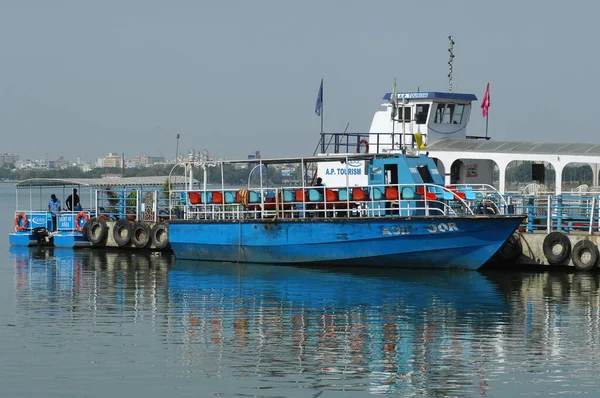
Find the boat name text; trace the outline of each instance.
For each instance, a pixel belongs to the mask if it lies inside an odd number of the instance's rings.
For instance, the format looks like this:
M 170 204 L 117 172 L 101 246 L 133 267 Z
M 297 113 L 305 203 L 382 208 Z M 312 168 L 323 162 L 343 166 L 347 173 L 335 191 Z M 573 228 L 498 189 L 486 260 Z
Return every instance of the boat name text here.
M 346 168 L 327 168 L 325 174 L 328 175 L 346 175 Z M 360 168 L 348 168 L 347 171 L 348 175 L 361 175 L 362 173 L 362 169 Z
M 389 236 L 408 235 L 412 233 L 410 232 L 416 228 L 412 225 L 406 226 L 402 226 L 395 225 L 387 227 L 382 227 L 382 236 Z M 458 231 L 459 229 L 455 223 L 442 223 L 438 224 L 428 224 L 424 225 L 425 230 L 431 234 Z

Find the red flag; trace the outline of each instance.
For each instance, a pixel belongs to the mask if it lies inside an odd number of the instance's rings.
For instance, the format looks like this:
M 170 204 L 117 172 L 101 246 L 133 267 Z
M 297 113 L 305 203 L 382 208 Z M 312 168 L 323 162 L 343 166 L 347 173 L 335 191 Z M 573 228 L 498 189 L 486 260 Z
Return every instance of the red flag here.
M 488 82 L 487 87 L 481 105 L 483 117 L 487 117 L 488 115 L 488 110 L 490 106 L 490 97 L 489 88 L 489 84 Z

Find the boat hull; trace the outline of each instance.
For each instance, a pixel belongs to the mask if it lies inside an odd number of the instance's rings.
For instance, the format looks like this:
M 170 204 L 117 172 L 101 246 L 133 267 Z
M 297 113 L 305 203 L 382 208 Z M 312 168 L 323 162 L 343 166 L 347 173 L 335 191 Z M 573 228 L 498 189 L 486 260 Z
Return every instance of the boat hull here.
M 179 220 L 169 223 L 169 242 L 178 259 L 277 264 L 315 264 L 369 266 L 459 268 L 478 269 L 492 257 L 518 227 L 521 221 L 519 216 L 430 217 L 397 217 L 350 219 L 246 220 L 223 220 L 217 221 Z

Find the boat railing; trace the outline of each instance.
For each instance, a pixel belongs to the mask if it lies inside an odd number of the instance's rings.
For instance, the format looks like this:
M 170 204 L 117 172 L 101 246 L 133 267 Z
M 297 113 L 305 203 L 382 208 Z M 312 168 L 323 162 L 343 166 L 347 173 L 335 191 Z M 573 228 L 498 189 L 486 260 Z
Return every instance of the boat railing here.
M 520 230 L 532 233 L 537 231 L 544 232 L 560 231 L 568 233 L 575 232 L 591 234 L 600 231 L 600 194 L 571 193 L 556 195 L 530 195 L 508 194 L 507 198 L 510 203 L 514 214 L 521 214 L 525 216 L 525 220 Z
M 54 220 L 52 213 L 48 211 L 16 210 L 14 222 L 15 232 L 25 232 L 30 233 L 36 229 L 44 228 L 49 232 L 69 232 L 82 231 L 86 221 L 94 215 L 94 211 L 89 209 L 84 209 L 77 211 L 58 211 Z M 56 225 L 53 224 L 56 220 Z
M 340 133 L 322 133 L 318 146 L 321 153 L 359 153 L 363 152 L 374 153 L 384 153 L 399 149 L 400 142 L 393 143 L 389 142 L 390 133 L 355 133 L 344 132 Z M 413 135 L 409 134 L 406 138 L 407 144 L 412 148 L 416 146 Z
M 202 219 L 279 218 L 285 219 L 318 217 L 323 218 L 405 216 L 496 214 L 503 214 L 505 209 L 505 199 L 495 191 L 493 195 L 490 185 L 478 190 L 467 186 L 444 187 L 436 184 L 389 184 L 350 187 L 342 186 L 305 186 L 276 188 L 189 190 L 171 191 L 169 207 L 178 208 L 179 212 L 171 211 L 171 218 Z M 485 212 L 478 211 L 483 201 L 488 201 L 490 205 Z
M 107 220 L 112 220 L 127 219 L 131 221 L 154 222 L 170 219 L 179 211 L 177 206 L 171 205 L 171 200 L 169 191 L 150 189 L 141 189 L 123 188 L 121 189 L 100 189 L 95 191 L 95 214 Z

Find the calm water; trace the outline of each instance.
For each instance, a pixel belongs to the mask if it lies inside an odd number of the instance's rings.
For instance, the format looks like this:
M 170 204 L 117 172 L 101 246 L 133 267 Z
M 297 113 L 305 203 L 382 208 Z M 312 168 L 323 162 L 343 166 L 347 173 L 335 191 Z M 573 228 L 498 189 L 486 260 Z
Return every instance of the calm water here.
M 12 228 L 14 206 L 13 187 L 0 183 L 0 212 L 4 237 L 0 241 L 0 397 L 210 396 L 295 397 L 361 397 L 371 394 L 406 396 L 511 396 L 581 395 L 597 396 L 600 383 L 600 323 L 599 274 L 540 274 L 528 273 L 362 270 L 230 265 L 178 262 L 168 255 L 142 255 L 86 250 L 9 250 L 7 234 Z

